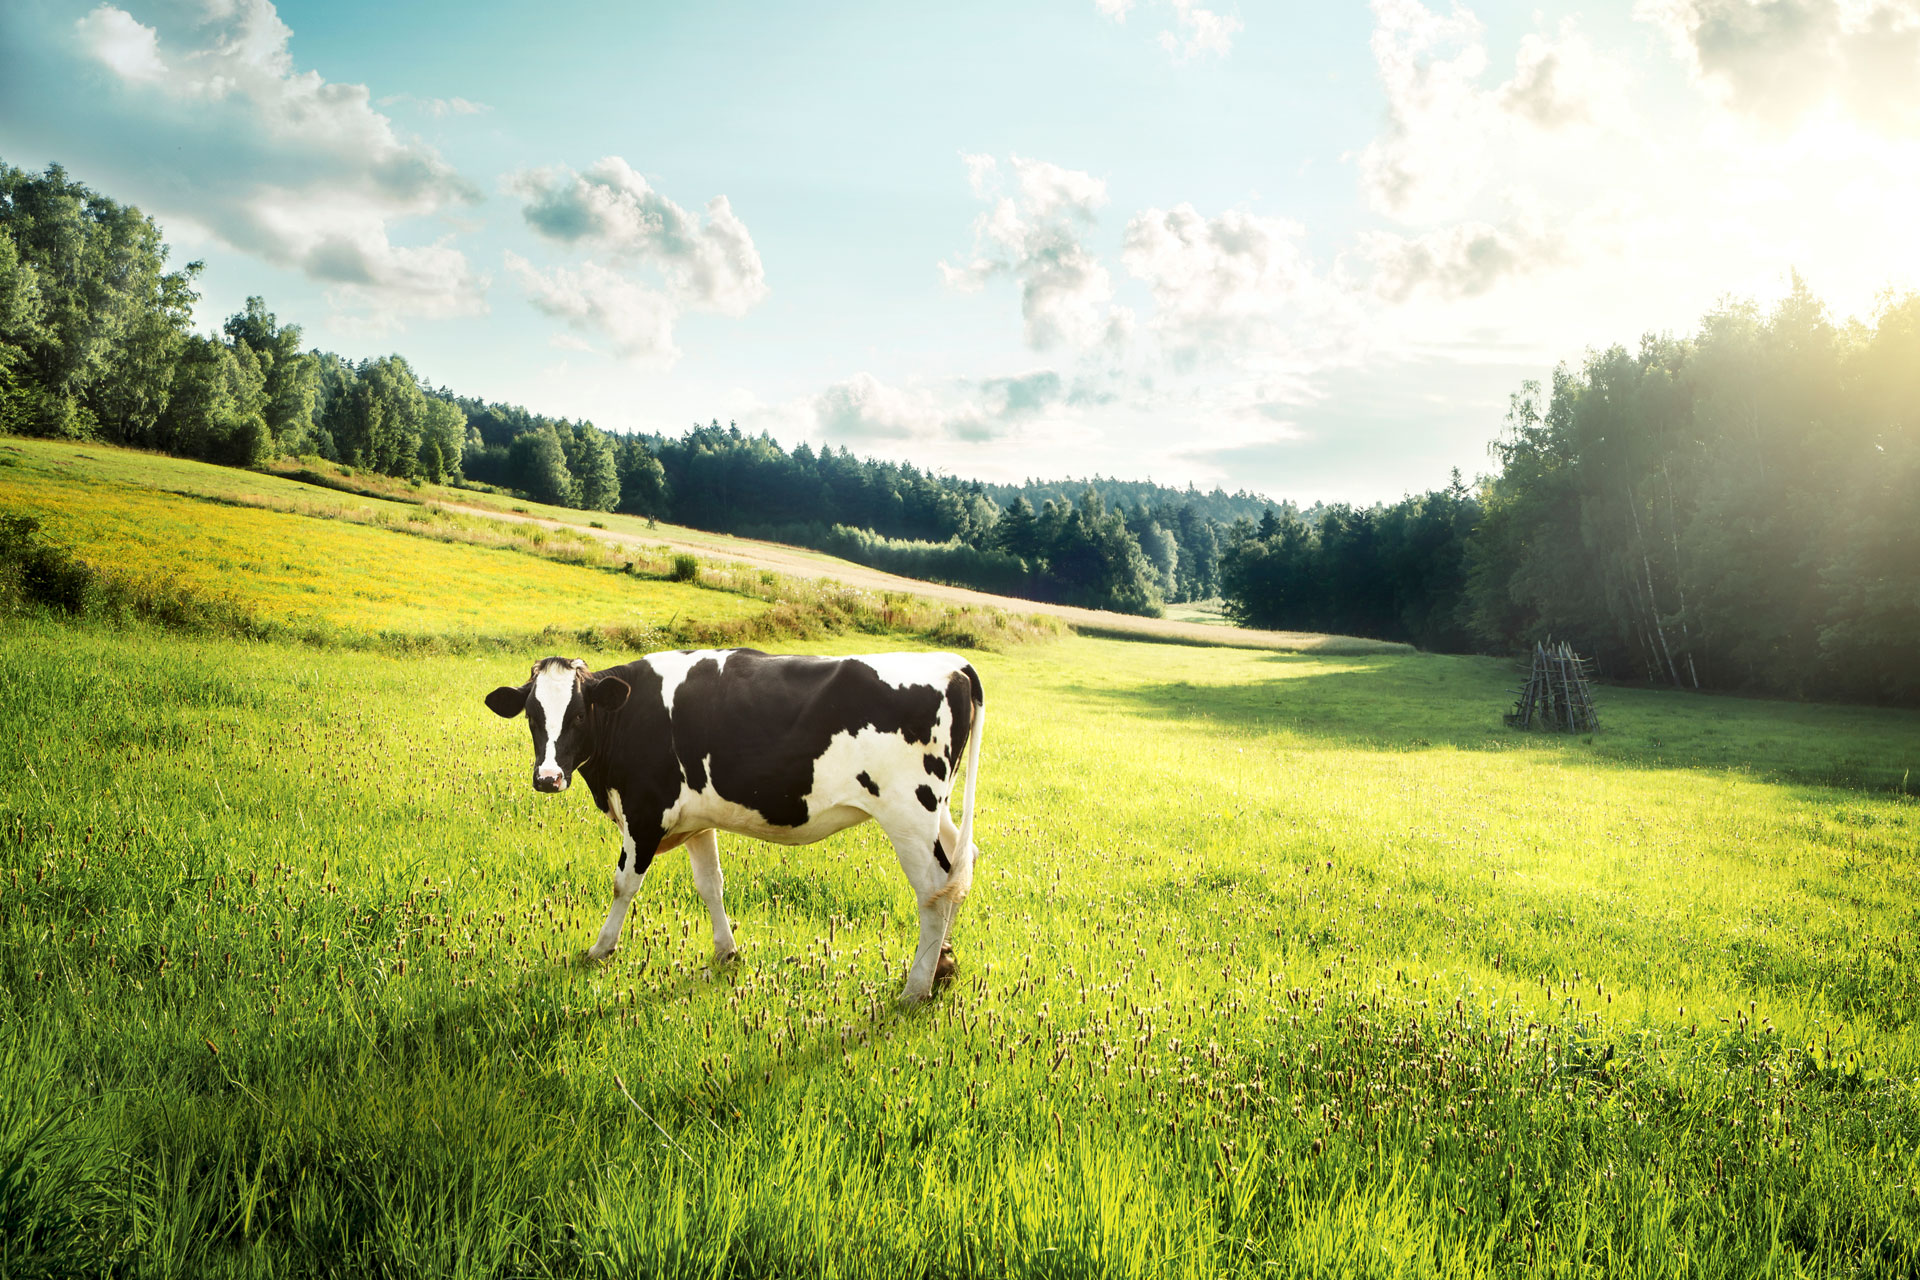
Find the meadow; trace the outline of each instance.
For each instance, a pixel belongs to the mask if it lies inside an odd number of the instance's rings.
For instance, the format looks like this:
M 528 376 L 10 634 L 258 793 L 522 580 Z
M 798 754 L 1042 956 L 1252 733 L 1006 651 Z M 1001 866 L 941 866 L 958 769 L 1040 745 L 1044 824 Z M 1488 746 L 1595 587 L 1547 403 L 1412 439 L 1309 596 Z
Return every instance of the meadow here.
M 684 858 L 657 862 L 610 962 L 579 959 L 605 909 L 615 838 L 584 793 L 533 794 L 525 726 L 496 720 L 479 699 L 549 647 L 430 651 L 255 639 L 88 622 L 20 607 L 0 629 L 0 1275 L 782 1276 L 1889 1276 L 1920 1271 L 1920 1038 L 1915 1029 L 1920 715 L 1605 688 L 1600 734 L 1562 739 L 1502 728 L 1509 663 L 1413 654 L 1284 654 L 1067 636 L 970 653 L 988 690 L 976 884 L 954 932 L 960 975 L 919 1010 L 895 1002 L 916 919 L 889 846 L 871 825 L 798 850 L 721 838 L 741 960 L 717 971 Z M 929 643 L 882 628 L 789 639 L 782 648 L 845 653 Z M 569 634 L 552 647 L 602 666 L 632 653 Z M 459 548 L 560 574 L 537 548 Z M 449 609 L 507 608 L 480 578 Z M 360 527 L 273 512 L 296 529 Z
M 852 630 L 910 632 L 992 645 L 1059 633 L 1058 624 L 990 607 L 941 605 L 890 592 L 870 592 L 669 550 L 603 541 L 601 524 L 552 528 L 488 518 L 419 497 L 414 487 L 376 477 L 361 493 L 330 486 L 365 482 L 345 468 L 330 468 L 325 485 L 107 446 L 21 439 L 0 443 L 0 510 L 35 521 L 30 537 L 154 615 L 211 621 L 215 628 L 316 643 L 440 650 L 511 646 L 566 637 L 652 649 L 683 643 L 733 643 Z

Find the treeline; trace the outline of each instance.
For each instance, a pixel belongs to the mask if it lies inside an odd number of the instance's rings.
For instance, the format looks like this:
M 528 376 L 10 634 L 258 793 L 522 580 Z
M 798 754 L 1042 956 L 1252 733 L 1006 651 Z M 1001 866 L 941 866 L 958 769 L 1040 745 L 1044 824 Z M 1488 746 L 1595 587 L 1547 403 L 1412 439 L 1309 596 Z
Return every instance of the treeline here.
M 1837 325 L 1796 276 L 1790 293 L 1768 313 L 1738 302 L 1713 311 L 1691 337 L 1646 336 L 1635 351 L 1617 346 L 1555 371 L 1550 388 L 1527 382 L 1512 399 L 1505 430 L 1495 446 L 1502 470 L 1471 496 L 1456 486 L 1365 513 L 1329 507 L 1312 527 L 1284 519 L 1230 528 L 1220 574 L 1233 612 L 1246 622 L 1358 632 L 1448 649 L 1507 652 L 1553 636 L 1594 657 L 1604 674 L 1683 687 L 1920 703 L 1920 321 L 1920 294 L 1886 300 L 1875 322 Z
M 1270 509 L 1257 524 L 1242 518 L 1228 528 L 1220 567 L 1221 591 L 1229 615 L 1245 626 L 1335 633 L 1404 641 L 1432 651 L 1467 652 L 1477 647 L 1476 638 L 1460 613 L 1466 548 L 1480 515 L 1480 504 L 1455 472 L 1449 487 L 1386 506 L 1358 508 L 1343 504 L 1315 507 L 1305 519 L 1293 512 Z
M 199 262 L 169 271 L 167 247 L 152 219 L 73 182 L 57 165 L 38 176 L 0 165 L 0 429 L 36 435 L 104 440 L 240 466 L 254 465 L 276 454 L 320 453 L 401 477 L 457 478 L 467 433 L 464 415 L 443 396 L 428 392 L 398 355 L 352 365 L 330 354 L 302 350 L 300 327 L 280 324 L 257 297 L 211 337 L 190 329 Z
M 697 527 L 800 543 L 894 571 L 1036 599 L 1131 612 L 1156 612 L 1164 602 L 1204 599 L 1216 593 L 1221 525 L 1201 513 L 1198 496 L 1162 489 L 1159 505 L 1114 503 L 1095 485 L 1035 505 L 1020 495 L 1003 508 L 982 483 L 943 476 L 907 463 L 855 458 L 849 451 L 798 445 L 790 452 L 771 439 L 712 422 L 675 439 L 651 434 L 637 439 L 662 467 L 665 489 L 655 491 L 656 508 L 629 508 Z

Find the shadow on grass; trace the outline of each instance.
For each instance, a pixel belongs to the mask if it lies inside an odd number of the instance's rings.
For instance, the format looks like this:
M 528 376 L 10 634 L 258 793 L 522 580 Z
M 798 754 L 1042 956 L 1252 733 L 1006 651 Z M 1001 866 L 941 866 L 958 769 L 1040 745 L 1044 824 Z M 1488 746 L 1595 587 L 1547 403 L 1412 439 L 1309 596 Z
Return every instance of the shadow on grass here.
M 1336 658 L 1278 654 L 1256 660 L 1269 679 L 1222 685 L 1177 681 L 1119 687 L 1070 684 L 1060 692 L 1090 706 L 1107 705 L 1163 720 L 1215 725 L 1238 734 L 1287 734 L 1346 747 L 1388 752 L 1448 748 L 1577 757 L 1621 769 L 1710 769 L 1748 774 L 1764 781 L 1920 795 L 1920 711 L 1783 702 L 1704 694 L 1611 687 L 1595 688 L 1601 732 L 1576 736 L 1509 728 L 1502 723 L 1522 676 L 1501 660 L 1428 655 Z

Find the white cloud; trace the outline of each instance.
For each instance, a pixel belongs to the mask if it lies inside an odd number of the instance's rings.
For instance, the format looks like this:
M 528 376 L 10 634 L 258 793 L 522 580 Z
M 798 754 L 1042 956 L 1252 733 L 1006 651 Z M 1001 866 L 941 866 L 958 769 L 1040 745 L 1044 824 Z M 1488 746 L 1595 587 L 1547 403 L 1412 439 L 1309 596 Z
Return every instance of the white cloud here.
M 582 174 L 559 165 L 509 175 L 502 185 L 523 200 L 523 217 L 537 234 L 555 244 L 592 253 L 577 269 L 558 267 L 546 272 L 514 255 L 509 263 L 538 308 L 583 332 L 603 334 L 622 358 L 670 365 L 679 354 L 672 335 L 680 310 L 690 308 L 739 316 L 768 295 L 762 263 L 749 233 L 723 195 L 709 201 L 704 221 L 655 191 L 622 157 L 603 158 Z
M 1862 123 L 1887 133 L 1909 132 L 1920 126 L 1920 4 L 1914 0 L 1641 0 L 1635 15 L 1665 31 L 1697 84 L 1726 109 L 1775 128 L 1789 128 L 1829 104 L 1843 107 Z
M 1359 247 L 1361 256 L 1373 264 L 1372 290 L 1384 300 L 1400 304 L 1423 290 L 1444 299 L 1471 298 L 1485 294 L 1504 279 L 1556 262 L 1561 252 L 1556 238 L 1528 225 L 1497 227 L 1479 222 L 1463 222 L 1412 238 L 1381 232 L 1362 232 Z
M 1305 228 L 1287 220 L 1230 210 L 1211 220 L 1202 216 L 1188 203 L 1169 210 L 1149 209 L 1135 216 L 1127 226 L 1122 260 L 1130 274 L 1148 283 L 1156 303 L 1151 324 L 1166 351 L 1182 364 L 1209 354 L 1230 354 L 1250 348 L 1271 348 L 1282 343 L 1281 332 L 1316 281 L 1299 243 Z
M 1038 351 L 1060 346 L 1082 349 L 1123 342 L 1131 326 L 1131 312 L 1114 305 L 1111 274 L 1083 242 L 1082 236 L 1107 198 L 1105 182 L 1086 173 L 1015 155 L 1010 158 L 1017 193 L 1004 196 L 997 163 L 991 156 L 964 155 L 973 192 L 992 206 L 975 220 L 972 256 L 961 265 L 939 264 L 947 284 L 963 291 L 975 291 L 997 277 L 1007 276 L 1020 282 L 1026 341 Z
M 1503 110 L 1544 130 L 1559 130 L 1592 123 L 1611 105 L 1608 100 L 1616 90 L 1606 69 L 1584 36 L 1565 28 L 1557 41 L 1534 31 L 1523 36 L 1517 53 L 1515 75 L 1498 89 L 1495 98 Z
M 543 272 L 512 251 L 504 255 L 507 268 L 521 280 L 533 305 L 543 313 L 564 321 L 576 332 L 604 336 L 621 358 L 664 366 L 672 364 L 680 354 L 672 334 L 678 311 L 668 296 L 588 260 L 577 268 L 558 267 Z
M 864 372 L 829 387 L 814 399 L 812 407 L 817 433 L 830 444 L 861 442 L 889 445 L 1002 442 L 1051 420 L 1055 426 L 1078 398 L 1056 371 L 1045 369 L 977 380 L 954 379 L 934 387 L 889 385 Z
M 456 96 L 448 98 L 420 98 L 408 93 L 384 96 L 379 101 L 380 106 L 408 105 L 416 107 L 435 119 L 441 119 L 453 116 L 467 116 L 483 114 L 492 110 L 490 105 Z
M 1185 62 L 1203 54 L 1225 57 L 1231 50 L 1233 38 L 1244 28 L 1240 19 L 1201 7 L 1196 0 L 1165 0 L 1166 7 L 1172 10 L 1174 26 L 1157 33 L 1156 42 L 1177 62 Z M 1117 23 L 1124 23 L 1127 15 L 1136 7 L 1137 0 L 1093 0 L 1100 13 Z
M 1184 62 L 1204 53 L 1224 57 L 1230 52 L 1233 38 L 1243 28 L 1239 18 L 1219 14 L 1201 7 L 1192 0 L 1171 0 L 1177 30 L 1163 30 L 1158 37 L 1159 44 L 1178 61 Z
M 112 5 L 100 5 L 71 25 L 72 48 L 108 81 L 72 113 L 95 121 L 85 153 L 109 156 L 127 169 L 146 170 L 156 190 L 146 199 L 157 211 L 182 214 L 229 244 L 327 284 L 336 303 L 385 313 L 441 315 L 483 311 L 485 282 L 445 235 L 427 246 L 395 243 L 396 225 L 478 199 L 477 191 L 427 145 L 398 136 L 389 119 L 372 108 L 366 87 L 326 82 L 317 72 L 296 70 L 288 46 L 291 33 L 268 0 L 237 0 L 192 16 L 168 13 L 153 27 Z
M 649 265 L 660 271 L 677 302 L 740 316 L 768 294 L 763 265 L 749 233 L 722 194 L 708 202 L 704 222 L 655 190 L 623 158 L 610 155 L 580 174 L 560 165 L 509 175 L 505 187 L 524 200 L 523 217 L 538 234 L 556 243 L 595 252 L 628 265 Z
M 1389 104 L 1386 128 L 1358 155 L 1362 186 L 1373 209 L 1410 223 L 1432 222 L 1461 216 L 1486 187 L 1496 165 L 1533 141 L 1528 135 L 1617 121 L 1624 110 L 1625 72 L 1598 55 L 1580 32 L 1564 22 L 1557 38 L 1530 32 L 1520 41 L 1513 77 L 1496 87 L 1482 86 L 1489 64 L 1482 25 L 1472 12 L 1456 5 L 1445 17 L 1416 0 L 1374 0 L 1376 27 L 1370 42 Z
M 127 12 L 102 5 L 80 19 L 75 27 L 85 50 L 125 80 L 131 82 L 154 82 L 166 77 L 168 70 L 159 54 L 157 32 L 139 23 Z
M 943 435 L 949 418 L 930 393 L 922 389 L 903 389 L 886 385 L 864 371 L 827 388 L 816 398 L 814 406 L 820 433 L 830 441 L 902 441 Z

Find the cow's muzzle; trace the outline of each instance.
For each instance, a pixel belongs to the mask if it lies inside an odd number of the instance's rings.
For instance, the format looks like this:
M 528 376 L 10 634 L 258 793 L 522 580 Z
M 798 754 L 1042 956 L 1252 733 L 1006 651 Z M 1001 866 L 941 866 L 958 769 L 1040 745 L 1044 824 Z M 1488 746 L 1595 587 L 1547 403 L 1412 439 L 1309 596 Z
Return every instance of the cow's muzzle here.
M 536 770 L 533 785 L 537 791 L 552 793 L 563 791 L 567 788 L 568 780 L 567 775 L 556 769 L 541 768 Z

